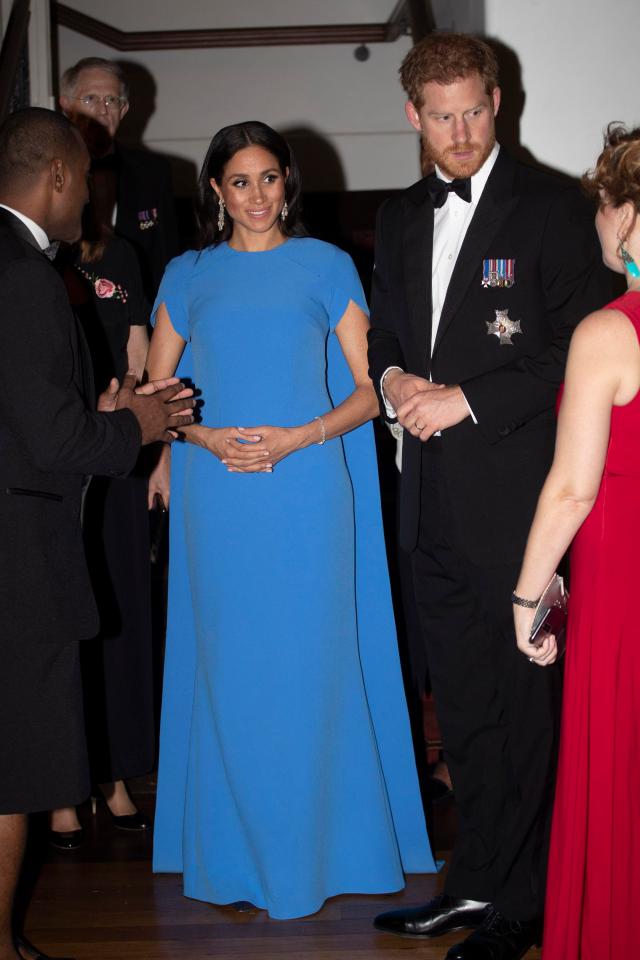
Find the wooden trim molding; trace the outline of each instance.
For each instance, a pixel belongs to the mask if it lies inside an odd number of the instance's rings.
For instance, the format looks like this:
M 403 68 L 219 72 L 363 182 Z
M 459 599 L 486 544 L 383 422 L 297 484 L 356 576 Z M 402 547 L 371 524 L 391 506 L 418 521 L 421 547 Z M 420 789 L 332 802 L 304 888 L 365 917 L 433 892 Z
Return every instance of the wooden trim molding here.
M 333 44 L 360 44 L 381 43 L 396 39 L 387 23 L 302 26 L 258 27 L 223 29 L 166 30 L 158 31 L 122 31 L 55 0 L 52 5 L 52 16 L 57 24 L 70 29 L 119 51 L 127 52 L 145 50 L 198 49 L 229 47 L 248 47 Z

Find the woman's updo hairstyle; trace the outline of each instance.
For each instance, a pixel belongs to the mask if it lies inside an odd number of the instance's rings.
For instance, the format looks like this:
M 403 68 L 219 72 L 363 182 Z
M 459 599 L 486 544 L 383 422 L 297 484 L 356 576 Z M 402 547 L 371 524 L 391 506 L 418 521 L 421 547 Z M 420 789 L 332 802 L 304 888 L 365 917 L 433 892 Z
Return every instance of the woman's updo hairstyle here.
M 595 168 L 584 175 L 582 182 L 585 192 L 602 206 L 603 200 L 616 208 L 627 202 L 633 205 L 636 215 L 640 212 L 640 128 L 629 130 L 621 123 L 614 122 L 608 125 L 604 140 L 604 147 L 597 161 Z
M 232 233 L 233 225 L 229 216 L 225 216 L 223 230 L 218 230 L 219 203 L 217 194 L 210 184 L 212 178 L 220 184 L 226 165 L 238 151 L 251 146 L 259 146 L 274 156 L 283 175 L 289 170 L 285 185 L 285 198 L 288 209 L 286 221 L 279 221 L 280 230 L 286 237 L 306 235 L 301 219 L 301 182 L 299 170 L 294 156 L 287 142 L 279 133 L 260 121 L 248 121 L 227 126 L 218 131 L 214 136 L 207 153 L 198 180 L 196 200 L 196 216 L 198 231 L 198 246 L 201 250 L 229 239 Z

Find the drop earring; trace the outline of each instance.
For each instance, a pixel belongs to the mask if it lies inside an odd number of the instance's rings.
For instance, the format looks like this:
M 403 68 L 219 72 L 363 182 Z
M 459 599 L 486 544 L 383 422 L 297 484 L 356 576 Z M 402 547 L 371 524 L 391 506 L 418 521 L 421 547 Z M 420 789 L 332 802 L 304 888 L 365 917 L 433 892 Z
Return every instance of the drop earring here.
M 225 205 L 222 196 L 219 196 L 218 199 L 219 207 L 217 221 L 217 226 L 218 232 L 222 232 L 224 228 L 225 222 Z
M 280 216 L 281 219 L 283 223 L 286 221 L 289 212 L 287 203 L 286 200 L 281 211 Z
M 640 270 L 635 260 L 624 246 L 623 241 L 620 241 L 618 250 L 625 269 L 631 278 L 636 279 L 640 278 Z

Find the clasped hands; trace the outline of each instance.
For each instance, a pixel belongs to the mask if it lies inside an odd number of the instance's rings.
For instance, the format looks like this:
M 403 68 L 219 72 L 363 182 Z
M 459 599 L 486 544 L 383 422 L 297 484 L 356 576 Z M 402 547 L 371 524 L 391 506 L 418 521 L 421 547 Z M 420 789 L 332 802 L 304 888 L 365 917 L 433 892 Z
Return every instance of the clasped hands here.
M 309 443 L 309 427 L 295 427 L 289 428 L 267 425 L 261 426 L 247 428 L 237 427 L 215 428 L 202 427 L 198 431 L 201 444 L 221 460 L 229 472 L 244 473 L 264 472 L 271 473 L 275 464 L 293 452 Z
M 192 425 L 194 419 L 193 410 L 196 402 L 193 398 L 193 389 L 184 386 L 176 377 L 153 381 L 138 387 L 135 373 L 130 371 L 124 376 L 121 385 L 115 377 L 110 382 L 106 390 L 98 397 L 97 411 L 110 413 L 122 409 L 130 409 L 136 418 L 140 428 L 142 445 L 157 441 L 170 442 L 178 436 L 177 427 Z
M 458 424 L 471 414 L 461 387 L 456 385 L 448 386 L 431 382 L 423 378 L 397 370 L 391 370 L 384 379 L 384 392 L 387 399 L 394 408 L 399 422 L 404 429 L 422 441 L 426 441 L 437 432 Z

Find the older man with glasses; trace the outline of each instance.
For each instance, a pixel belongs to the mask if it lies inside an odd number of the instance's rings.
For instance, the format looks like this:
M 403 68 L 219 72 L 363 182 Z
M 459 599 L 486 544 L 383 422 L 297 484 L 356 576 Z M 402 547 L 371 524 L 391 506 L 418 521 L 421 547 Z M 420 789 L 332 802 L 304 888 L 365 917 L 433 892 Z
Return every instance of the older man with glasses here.
M 88 138 L 93 156 L 92 170 L 104 172 L 103 181 L 112 192 L 113 221 L 115 233 L 129 240 L 136 250 L 142 273 L 146 296 L 152 303 L 166 264 L 178 251 L 177 227 L 169 166 L 164 159 L 149 151 L 131 149 L 115 141 L 116 134 L 130 106 L 127 80 L 119 64 L 113 61 L 94 57 L 83 59 L 65 71 L 61 78 L 59 104 L 68 117 L 93 128 Z

